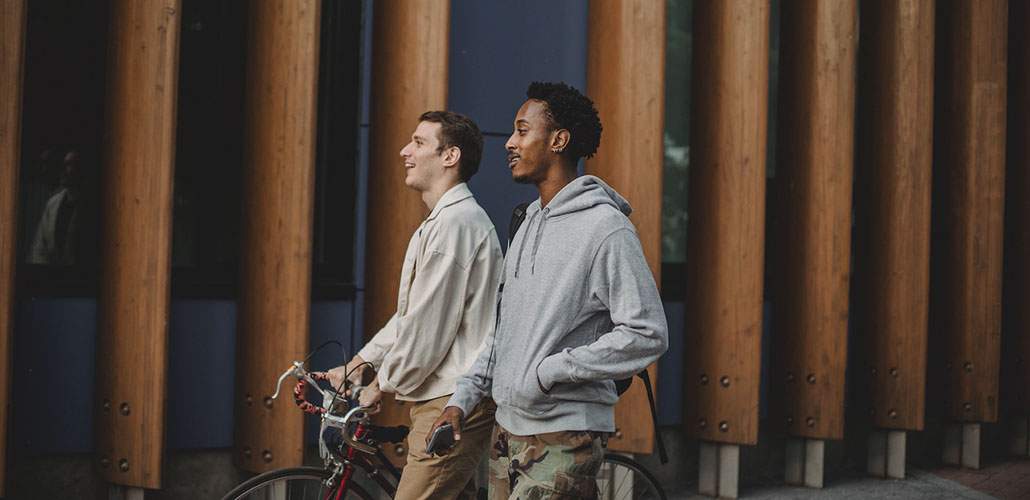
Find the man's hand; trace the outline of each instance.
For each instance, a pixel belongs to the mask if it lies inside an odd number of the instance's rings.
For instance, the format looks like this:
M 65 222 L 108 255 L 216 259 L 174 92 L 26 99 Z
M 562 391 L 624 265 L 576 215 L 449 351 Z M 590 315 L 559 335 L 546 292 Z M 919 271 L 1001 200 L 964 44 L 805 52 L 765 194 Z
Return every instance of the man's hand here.
M 362 407 L 373 408 L 377 411 L 382 398 L 382 393 L 379 387 L 378 379 L 360 392 L 359 399 L 359 403 Z
M 360 356 L 355 356 L 347 365 L 334 368 L 327 372 L 328 378 L 331 385 L 338 390 L 345 390 L 344 383 L 345 376 L 351 384 L 360 385 L 366 372 L 372 369 Z M 349 378 L 346 374 L 350 373 Z
M 426 445 L 428 446 L 431 437 L 437 428 L 444 424 L 449 423 L 453 429 L 455 442 L 461 439 L 460 433 L 461 427 L 461 422 L 464 416 L 462 410 L 455 406 L 448 406 L 443 411 L 436 421 L 432 425 L 426 437 Z M 440 450 L 439 454 L 446 454 L 448 450 Z

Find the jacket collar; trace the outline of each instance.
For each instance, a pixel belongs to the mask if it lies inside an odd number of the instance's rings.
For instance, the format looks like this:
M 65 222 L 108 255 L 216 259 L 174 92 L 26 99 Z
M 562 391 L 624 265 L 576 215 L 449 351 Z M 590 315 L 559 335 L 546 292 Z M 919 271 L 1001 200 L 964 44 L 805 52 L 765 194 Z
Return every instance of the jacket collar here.
M 462 182 L 449 189 L 440 199 L 435 206 L 426 220 L 427 221 L 435 219 L 442 209 L 457 203 L 473 196 L 466 183 Z

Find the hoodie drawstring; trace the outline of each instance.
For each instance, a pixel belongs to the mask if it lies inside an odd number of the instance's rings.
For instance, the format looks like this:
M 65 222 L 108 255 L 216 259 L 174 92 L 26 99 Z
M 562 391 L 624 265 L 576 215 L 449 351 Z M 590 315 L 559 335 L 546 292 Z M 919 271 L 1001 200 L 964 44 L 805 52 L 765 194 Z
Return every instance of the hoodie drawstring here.
M 519 271 L 521 267 L 521 262 L 527 239 L 526 236 L 534 221 L 539 212 L 539 211 L 531 215 L 526 231 L 522 239 L 516 263 L 516 267 L 514 276 L 516 279 L 519 275 Z
M 535 274 L 535 263 L 541 237 L 542 237 L 542 232 L 547 219 L 549 208 L 544 208 L 541 212 L 542 216 L 536 232 L 534 244 L 531 256 L 531 274 Z

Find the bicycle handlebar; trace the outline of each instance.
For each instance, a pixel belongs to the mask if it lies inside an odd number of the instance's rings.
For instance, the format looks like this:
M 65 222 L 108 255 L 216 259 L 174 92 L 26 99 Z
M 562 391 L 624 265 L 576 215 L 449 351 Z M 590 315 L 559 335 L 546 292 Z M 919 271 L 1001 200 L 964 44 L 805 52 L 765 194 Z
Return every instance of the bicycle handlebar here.
M 302 362 L 294 361 L 291 367 L 282 373 L 277 380 L 275 392 L 271 395 L 271 399 L 276 400 L 280 393 L 283 382 L 290 376 L 297 378 L 297 382 L 293 389 L 294 401 L 302 411 L 312 414 L 325 414 L 328 410 L 327 405 L 329 401 L 335 398 L 336 393 L 331 391 L 323 391 L 323 406 L 315 405 L 307 400 L 306 393 L 309 384 L 319 389 L 317 381 L 328 381 L 328 374 L 324 372 L 310 372 L 305 369 Z M 351 387 L 352 397 L 355 401 L 361 387 Z
M 280 395 L 282 383 L 290 376 L 297 378 L 297 382 L 293 390 L 294 401 L 301 410 L 307 413 L 319 415 L 333 425 L 345 430 L 354 418 L 364 419 L 368 418 L 367 407 L 354 406 L 342 417 L 329 413 L 329 403 L 337 394 L 333 391 L 323 390 L 323 402 L 321 406 L 309 402 L 306 397 L 307 386 L 312 385 L 318 389 L 317 381 L 328 381 L 328 374 L 324 372 L 310 372 L 305 369 L 302 361 L 294 361 L 291 367 L 280 375 L 277 382 L 275 391 L 271 398 L 275 399 Z M 377 447 L 355 440 L 348 432 L 344 431 L 340 435 L 349 446 L 365 453 L 373 454 L 377 453 Z M 350 400 L 356 401 L 363 386 L 351 386 Z

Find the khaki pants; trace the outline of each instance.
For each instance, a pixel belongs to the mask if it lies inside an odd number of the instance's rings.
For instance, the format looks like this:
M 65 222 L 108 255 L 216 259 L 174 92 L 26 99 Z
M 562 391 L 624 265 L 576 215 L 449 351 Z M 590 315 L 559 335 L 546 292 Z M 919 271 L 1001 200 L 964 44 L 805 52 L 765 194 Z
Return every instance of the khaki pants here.
M 407 444 L 408 448 L 407 461 L 394 499 L 403 500 L 455 499 L 476 499 L 474 479 L 477 467 L 486 456 L 494 423 L 495 404 L 490 400 L 484 400 L 465 418 L 461 431 L 461 438 L 446 456 L 433 456 L 425 453 L 427 435 L 432 425 L 441 414 L 450 395 L 414 404 L 410 412 L 411 426 Z

